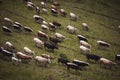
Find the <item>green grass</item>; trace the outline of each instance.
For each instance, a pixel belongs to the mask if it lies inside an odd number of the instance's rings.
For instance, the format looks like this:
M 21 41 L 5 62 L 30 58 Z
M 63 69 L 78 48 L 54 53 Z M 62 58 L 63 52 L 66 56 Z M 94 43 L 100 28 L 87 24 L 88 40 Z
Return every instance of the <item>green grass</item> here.
M 75 34 L 69 34 L 66 29 L 66 25 L 71 25 L 77 28 L 78 28 L 78 30 L 77 34 L 80 34 L 86 36 L 89 40 L 89 42 L 92 46 L 92 53 L 102 56 L 111 60 L 114 61 L 114 55 L 119 52 L 120 52 L 120 34 L 118 31 L 118 27 L 120 20 L 120 13 L 119 15 L 120 9 L 120 1 L 118 0 L 80 0 L 80 2 L 78 3 L 74 1 L 76 0 L 55 0 L 57 1 L 62 5 L 59 7 L 65 9 L 68 13 L 69 15 L 69 12 L 72 12 L 79 16 L 79 20 L 75 22 L 70 20 L 69 16 L 65 17 L 65 18 L 60 16 L 60 15 L 56 17 L 51 15 L 50 10 L 47 15 L 41 13 L 40 16 L 44 17 L 45 20 L 49 22 L 56 21 L 60 22 L 62 25 L 62 29 L 55 30 L 57 31 L 55 32 L 59 32 L 67 37 L 66 38 L 60 45 L 59 43 L 59 49 L 54 52 L 45 51 L 44 49 L 40 49 L 36 47 L 33 41 L 33 39 L 37 33 L 37 31 L 41 29 L 40 25 L 34 22 L 33 15 L 35 14 L 35 10 L 28 10 L 26 7 L 25 3 L 22 2 L 22 0 L 2 0 L 4 4 L 0 4 L 0 26 L 6 25 L 4 21 L 3 20 L 4 17 L 8 17 L 14 21 L 18 21 L 19 22 L 25 26 L 29 26 L 30 27 L 34 30 L 34 34 L 26 34 L 23 32 L 18 32 L 13 29 L 14 28 L 11 29 L 15 31 L 10 35 L 8 35 L 1 30 L 3 29 L 0 29 L 0 46 L 3 46 L 6 41 L 9 41 L 15 45 L 17 51 L 23 51 L 23 47 L 28 46 L 31 50 L 35 51 L 36 55 L 41 55 L 39 54 L 46 53 L 56 57 L 55 58 L 52 64 L 50 64 L 48 68 L 41 67 L 36 65 L 35 64 L 34 60 L 32 60 L 29 64 L 25 64 L 23 63 L 18 66 L 13 65 L 10 61 L 7 61 L 0 59 L 0 80 L 119 80 L 120 78 L 120 67 L 118 64 L 116 68 L 113 69 L 113 70 L 101 68 L 99 64 L 95 63 L 90 63 L 90 67 L 86 70 L 77 72 L 73 70 L 72 69 L 69 73 L 64 65 L 60 65 L 57 63 L 57 59 L 61 53 L 67 55 L 68 59 L 73 60 L 73 59 L 77 59 L 85 61 L 87 61 L 86 56 L 81 53 L 80 53 L 78 40 Z M 110 48 L 103 50 L 98 49 L 97 46 L 96 41 L 99 40 L 103 40 L 108 42 L 112 44 Z M 90 27 L 90 31 L 84 31 L 81 25 L 83 22 L 87 23 Z M 40 0 L 31 0 L 38 6 L 40 6 Z M 48 31 L 49 36 L 50 35 L 54 35 L 54 32 L 50 31 Z M 48 3 L 47 6 L 48 11 L 51 3 Z

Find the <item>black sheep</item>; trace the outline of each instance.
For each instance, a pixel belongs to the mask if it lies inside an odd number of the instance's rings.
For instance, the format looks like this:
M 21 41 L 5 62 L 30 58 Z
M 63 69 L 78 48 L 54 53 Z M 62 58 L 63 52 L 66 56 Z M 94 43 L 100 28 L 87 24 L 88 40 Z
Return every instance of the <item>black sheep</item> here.
M 66 64 L 71 61 L 68 60 L 63 58 L 62 58 L 58 58 L 58 63 Z
M 44 47 L 46 48 L 47 46 L 48 49 L 52 49 L 53 52 L 55 50 L 53 49 L 58 49 L 58 45 L 57 47 L 53 42 L 47 42 L 49 41 L 45 42 L 44 43 Z
M 61 24 L 55 21 L 52 22 L 52 23 L 59 28 L 60 28 Z
M 87 59 L 90 60 L 90 59 L 96 61 L 100 60 L 101 57 L 97 55 L 93 54 L 86 54 Z

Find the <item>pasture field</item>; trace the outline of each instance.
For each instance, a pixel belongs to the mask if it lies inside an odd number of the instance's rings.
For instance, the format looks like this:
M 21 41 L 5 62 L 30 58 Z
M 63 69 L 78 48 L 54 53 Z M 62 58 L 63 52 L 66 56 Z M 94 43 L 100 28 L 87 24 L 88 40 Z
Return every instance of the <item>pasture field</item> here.
M 57 21 L 61 23 L 62 24 L 61 29 L 57 29 L 56 32 L 59 32 L 65 36 L 66 36 L 66 38 L 62 43 L 58 44 L 59 48 L 59 49 L 54 51 L 54 52 L 48 50 L 42 49 L 37 48 L 33 42 L 33 38 L 36 37 L 37 33 L 38 30 L 42 30 L 40 24 L 34 22 L 33 15 L 35 14 L 35 10 L 29 10 L 26 6 L 26 4 L 22 1 L 24 0 L 0 0 L 3 3 L 0 3 L 0 46 L 4 46 L 5 42 L 9 41 L 16 47 L 16 51 L 23 51 L 23 47 L 28 46 L 31 50 L 35 51 L 36 55 L 39 55 L 45 53 L 54 56 L 55 58 L 50 65 L 46 68 L 47 67 L 42 67 L 35 65 L 35 61 L 31 60 L 28 64 L 23 63 L 17 66 L 13 65 L 11 61 L 7 61 L 2 58 L 4 56 L 0 56 L 0 80 L 120 80 L 120 65 L 116 65 L 113 69 L 107 69 L 103 67 L 102 66 L 101 68 L 99 63 L 90 62 L 89 61 L 90 65 L 86 70 L 81 71 L 77 71 L 73 70 L 69 71 L 67 70 L 65 65 L 59 64 L 57 63 L 57 59 L 61 53 L 66 54 L 69 60 L 78 59 L 78 60 L 87 61 L 87 60 L 84 54 L 80 53 L 79 44 L 79 42 L 76 35 L 80 34 L 88 38 L 89 43 L 92 45 L 92 53 L 96 54 L 109 59 L 113 61 L 115 60 L 115 54 L 120 53 L 120 34 L 118 29 L 118 25 L 120 25 L 120 0 L 79 0 L 76 2 L 77 0 L 57 0 L 60 4 L 59 8 L 61 8 L 65 9 L 68 13 L 66 17 L 63 17 L 59 15 L 57 16 L 53 16 L 50 11 L 50 7 L 51 3 L 47 3 L 48 14 L 46 14 L 40 13 L 40 17 L 41 16 L 48 22 Z M 23 31 L 19 32 L 15 30 L 12 26 L 8 26 L 14 31 L 9 35 L 2 31 L 1 27 L 5 25 L 6 25 L 3 19 L 4 17 L 8 17 L 14 21 L 20 22 L 22 25 L 31 27 L 32 28 L 34 32 L 29 34 L 28 34 Z M 111 48 L 106 48 L 98 49 L 96 41 L 98 40 L 102 40 L 107 42 L 111 44 Z M 72 34 L 68 33 L 66 27 L 67 25 L 71 25 L 77 28 L 78 30 L 76 34 Z M 75 22 L 76 21 L 71 21 L 69 15 L 70 12 L 72 12 L 79 16 L 79 19 Z M 90 30 L 88 31 L 83 30 L 82 25 L 83 22 L 87 23 L 90 27 Z M 32 2 L 36 4 L 34 5 L 40 6 L 40 4 L 41 0 L 32 0 Z M 55 32 L 49 30 L 46 34 L 55 36 L 54 35 Z

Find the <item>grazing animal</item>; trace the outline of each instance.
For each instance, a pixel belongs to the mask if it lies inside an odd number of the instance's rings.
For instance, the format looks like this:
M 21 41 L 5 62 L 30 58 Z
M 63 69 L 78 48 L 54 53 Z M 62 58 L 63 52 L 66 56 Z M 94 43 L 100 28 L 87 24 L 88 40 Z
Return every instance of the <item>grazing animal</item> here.
M 50 35 L 49 40 L 56 44 L 59 43 L 61 43 L 61 39 L 60 41 L 58 38 L 51 36 Z
M 116 54 L 115 57 L 115 61 L 119 61 L 120 63 L 120 54 Z
M 35 52 L 31 50 L 27 47 L 24 47 L 24 53 L 31 55 L 35 55 Z
M 68 14 L 70 15 L 70 18 L 72 21 L 76 21 L 78 18 L 78 16 L 77 16 L 73 13 Z
M 69 61 L 70 62 L 69 60 L 59 57 L 58 59 L 58 63 L 61 63 L 66 65 Z
M 51 61 L 50 59 L 46 59 L 46 58 L 40 56 L 36 56 L 35 59 L 37 65 L 40 64 L 44 65 L 45 67 L 52 62 Z
M 67 13 L 64 9 L 60 9 L 60 11 L 59 11 L 61 15 L 61 16 L 66 17 Z
M 55 58 L 47 54 L 41 54 L 41 56 L 47 59 L 53 59 Z
M 73 63 L 68 62 L 66 65 L 67 66 L 67 70 L 70 70 L 70 68 L 75 69 L 77 71 L 78 70 L 82 70 L 79 66 Z
M 104 41 L 98 40 L 97 42 L 98 48 L 100 46 L 109 47 L 112 45 Z
M 38 31 L 37 35 L 39 36 L 37 37 L 43 38 L 47 40 L 48 39 L 48 35 L 45 33 L 41 31 Z
M 40 13 L 40 8 L 38 6 L 34 9 L 36 10 L 36 14 L 39 15 Z
M 21 63 L 22 61 L 22 60 L 15 57 L 12 57 L 12 63 L 15 65 L 17 65 Z
M 49 23 L 49 29 L 55 31 L 57 28 L 53 23 Z
M 82 23 L 82 27 L 87 31 L 89 30 L 89 26 L 85 23 Z
M 15 29 L 19 31 L 22 31 L 22 29 L 19 25 L 14 24 L 12 25 L 14 28 Z
M 44 44 L 44 42 L 43 42 L 39 39 L 38 38 L 34 38 L 34 42 L 37 47 L 42 48 L 43 48 Z
M 83 53 L 88 54 L 86 53 L 91 53 L 91 50 L 88 48 L 84 46 L 80 46 L 80 51 Z
M 32 56 L 27 55 L 21 52 L 17 52 L 16 55 L 19 59 L 24 60 L 28 60 L 32 59 Z
M 91 49 L 91 45 L 85 41 L 81 40 L 80 41 L 80 45 L 84 46 L 90 49 Z
M 44 20 L 41 16 L 35 15 L 33 17 L 35 21 L 35 22 L 40 23 L 42 23 Z
M 5 17 L 4 20 L 6 24 L 11 25 L 13 24 L 13 20 L 12 20 L 9 18 Z
M 57 10 L 57 7 L 55 5 L 51 5 L 51 9 L 53 9 Z
M 18 22 L 14 22 L 14 24 L 18 25 L 19 27 L 23 27 L 23 25 L 22 24 Z
M 74 27 L 70 25 L 68 25 L 67 28 L 68 32 L 72 34 L 76 33 L 77 32 L 77 28 Z
M 81 40 L 88 42 L 88 39 L 85 37 L 81 35 L 77 35 L 78 39 Z
M 2 30 L 7 33 L 12 33 L 12 30 L 9 28 L 5 26 L 2 26 Z
M 56 38 L 57 38 L 61 41 L 63 41 L 65 38 L 66 37 L 61 34 L 56 32 L 55 34 Z
M 49 29 L 49 27 L 43 24 L 42 23 L 41 27 L 43 30 L 48 31 Z
M 73 62 L 75 64 L 76 64 L 81 67 L 89 66 L 89 63 L 82 61 L 74 59 Z
M 105 58 L 100 58 L 100 60 L 99 60 L 101 67 L 102 65 L 103 64 L 106 68 L 108 66 L 109 68 L 113 68 L 111 67 L 116 65 L 116 63 L 109 60 Z
M 42 12 L 45 14 L 49 13 L 48 12 L 48 10 L 44 8 L 42 8 Z
M 12 43 L 11 43 L 7 41 L 6 43 L 5 41 L 5 47 L 8 49 L 15 49 L 15 48 Z
M 86 54 L 86 58 L 89 60 L 99 61 L 101 57 L 97 55 L 93 54 Z
M 29 1 L 29 2 L 26 3 L 29 4 L 34 7 L 35 7 L 35 4 Z
M 25 25 L 24 29 L 25 31 L 31 33 L 29 32 L 33 32 L 33 31 L 30 27 L 26 27 Z
M 51 13 L 56 16 L 57 16 L 58 12 L 56 9 L 51 9 Z
M 54 42 L 50 42 L 46 41 L 48 42 L 44 42 L 44 47 L 46 48 L 47 46 L 47 48 L 52 50 L 53 51 L 55 50 L 53 49 L 58 49 L 58 46 L 53 43 Z
M 59 22 L 53 21 L 52 24 L 56 26 L 58 28 L 60 28 L 61 24 Z
M 46 3 L 42 1 L 41 3 L 41 7 L 45 8 L 46 7 Z
M 42 21 L 41 25 L 42 24 L 48 26 L 48 23 L 46 21 Z
M 27 4 L 27 8 L 33 10 L 34 8 L 35 7 L 31 4 Z

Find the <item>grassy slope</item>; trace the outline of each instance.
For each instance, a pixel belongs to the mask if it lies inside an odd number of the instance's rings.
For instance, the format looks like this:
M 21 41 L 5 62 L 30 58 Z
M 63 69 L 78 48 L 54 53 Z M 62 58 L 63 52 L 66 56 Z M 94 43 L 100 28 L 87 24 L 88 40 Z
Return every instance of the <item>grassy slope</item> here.
M 75 58 L 81 60 L 86 61 L 86 59 L 84 55 L 80 54 L 78 41 L 76 37 L 76 35 L 72 35 L 68 33 L 67 34 L 66 27 L 68 24 L 72 25 L 78 28 L 79 30 L 76 34 L 81 34 L 89 38 L 89 42 L 92 46 L 92 53 L 97 54 L 107 58 L 111 60 L 114 60 L 114 55 L 120 51 L 120 42 L 119 44 L 120 38 L 119 39 L 120 35 L 118 32 L 117 27 L 119 25 L 120 19 L 120 13 L 119 15 L 120 10 L 119 5 L 120 1 L 118 0 L 82 0 L 78 3 L 77 3 L 73 0 L 56 0 L 61 3 L 61 8 L 64 8 L 69 14 L 69 12 L 73 12 L 79 16 L 80 17 L 78 21 L 76 22 L 69 20 L 69 15 L 65 18 L 64 18 L 60 16 L 56 17 L 52 16 L 50 12 L 49 11 L 48 15 L 43 14 L 39 14 L 42 16 L 48 21 L 60 21 L 62 25 L 62 29 L 56 31 L 63 34 L 67 37 L 65 41 L 59 45 L 65 47 L 60 47 L 58 51 L 56 49 L 54 53 L 43 50 L 45 49 L 40 49 L 36 48 L 33 42 L 34 35 L 39 30 L 41 30 L 40 25 L 36 23 L 34 23 L 33 16 L 35 13 L 35 11 L 32 11 L 28 10 L 22 0 L 3 0 L 3 4 L 0 4 L 0 26 L 6 25 L 3 21 L 3 17 L 8 17 L 15 21 L 17 21 L 23 24 L 24 25 L 29 26 L 34 30 L 34 34 L 25 34 L 24 32 L 17 32 L 15 31 L 11 36 L 4 33 L 0 29 L 0 43 L 1 47 L 6 41 L 9 41 L 13 43 L 16 47 L 18 51 L 23 51 L 23 46 L 28 46 L 28 47 L 36 52 L 36 55 L 39 55 L 43 53 L 47 53 L 56 57 L 52 64 L 51 63 L 49 68 L 43 68 L 35 65 L 33 60 L 29 63 L 31 64 L 22 64 L 19 66 L 15 66 L 10 62 L 5 61 L 1 59 L 0 60 L 0 79 L 5 80 L 109 80 L 119 80 L 120 78 L 120 68 L 118 65 L 114 70 L 110 70 L 102 68 L 100 68 L 99 64 L 95 64 L 91 63 L 90 68 L 86 71 L 80 71 L 80 73 L 76 72 L 73 69 L 70 73 L 66 70 L 65 66 L 59 65 L 57 63 L 57 58 L 60 53 L 63 53 L 67 55 L 70 60 L 74 59 Z M 110 49 L 102 50 L 97 49 L 96 41 L 100 39 L 109 42 L 113 45 Z M 85 22 L 89 25 L 90 25 L 90 30 L 91 31 L 87 32 L 82 29 L 81 23 L 82 23 Z M 40 5 L 40 0 L 33 0 L 33 1 L 36 5 Z M 51 35 L 54 35 L 54 32 L 49 31 L 48 33 Z M 47 7 L 49 7 L 49 3 Z

